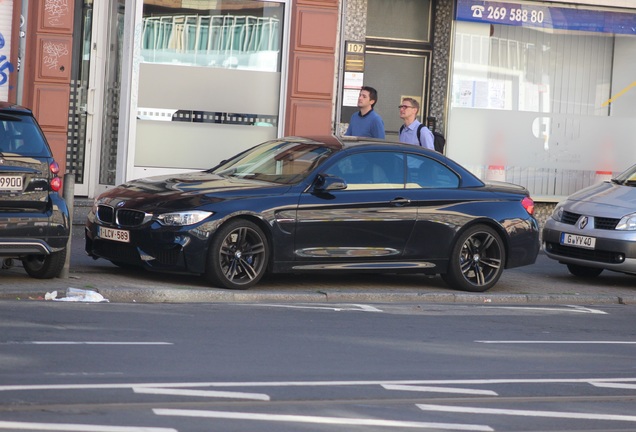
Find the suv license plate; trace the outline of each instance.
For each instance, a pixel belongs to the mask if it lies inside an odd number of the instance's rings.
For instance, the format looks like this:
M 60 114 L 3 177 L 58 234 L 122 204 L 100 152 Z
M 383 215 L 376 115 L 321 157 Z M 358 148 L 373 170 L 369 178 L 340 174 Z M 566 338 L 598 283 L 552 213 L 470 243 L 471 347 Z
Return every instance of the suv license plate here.
M 577 235 L 566 233 L 561 233 L 561 239 L 560 243 L 563 245 L 588 249 L 595 249 L 595 244 L 596 238 L 592 237 Z
M 98 227 L 98 236 L 99 238 L 128 243 L 130 242 L 130 236 L 129 231 L 123 230 L 114 229 L 102 227 Z
M 4 175 L 0 177 L 0 190 L 9 191 L 22 191 L 23 180 L 21 176 L 8 176 Z

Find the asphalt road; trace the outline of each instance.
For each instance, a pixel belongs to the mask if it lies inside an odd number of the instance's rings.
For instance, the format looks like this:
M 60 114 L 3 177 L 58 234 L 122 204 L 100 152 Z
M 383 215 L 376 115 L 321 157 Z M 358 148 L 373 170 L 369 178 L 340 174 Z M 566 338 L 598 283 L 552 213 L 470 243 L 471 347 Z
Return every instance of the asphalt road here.
M 209 287 L 201 277 L 186 275 L 173 275 L 121 269 L 104 260 L 94 260 L 86 255 L 83 249 L 84 243 L 83 227 L 76 225 L 73 230 L 72 249 L 68 277 L 42 281 L 28 278 L 18 262 L 13 268 L 0 270 L 0 299 L 43 299 L 47 293 L 57 291 L 58 298 L 64 297 L 68 288 L 97 291 L 110 302 L 184 302 L 299 301 L 368 302 L 525 303 L 588 304 L 636 304 L 636 277 L 607 271 L 597 278 L 587 279 L 572 277 L 565 267 L 547 258 L 542 252 L 534 265 L 505 271 L 497 285 L 485 293 L 474 294 L 450 290 L 439 277 L 428 277 L 423 275 L 367 274 L 332 275 L 278 275 L 266 276 L 259 285 L 247 291 L 233 291 Z
M 175 304 L 92 304 L 0 301 L 0 430 L 42 430 L 101 432 L 249 431 L 278 432 L 367 432 L 417 430 L 510 431 L 634 431 L 636 427 L 633 403 L 636 392 L 634 365 L 634 306 L 604 305 L 594 307 L 499 305 L 292 303 Z

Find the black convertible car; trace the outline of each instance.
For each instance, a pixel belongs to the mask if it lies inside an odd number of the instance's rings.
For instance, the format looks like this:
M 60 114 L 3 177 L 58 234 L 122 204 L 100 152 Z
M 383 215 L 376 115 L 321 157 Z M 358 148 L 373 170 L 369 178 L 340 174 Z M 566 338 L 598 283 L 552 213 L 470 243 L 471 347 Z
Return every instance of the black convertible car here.
M 104 258 L 122 267 L 140 266 L 151 270 L 200 274 L 215 286 L 233 289 L 246 289 L 256 284 L 266 272 L 293 273 L 323 271 L 439 274 L 448 285 L 459 290 L 482 292 L 495 285 L 504 269 L 535 263 L 539 248 L 538 224 L 532 215 L 534 204 L 525 188 L 507 183 L 485 184 L 464 168 L 441 154 L 415 146 L 361 138 L 330 137 L 288 137 L 262 143 L 207 171 L 142 179 L 123 184 L 97 197 L 86 224 L 86 252 L 96 258 Z

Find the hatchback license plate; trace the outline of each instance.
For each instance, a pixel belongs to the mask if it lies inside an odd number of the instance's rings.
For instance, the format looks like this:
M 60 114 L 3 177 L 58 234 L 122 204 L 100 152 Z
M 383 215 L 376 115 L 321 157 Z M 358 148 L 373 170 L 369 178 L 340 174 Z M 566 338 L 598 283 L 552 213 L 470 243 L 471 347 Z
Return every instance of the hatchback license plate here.
M 592 237 L 578 235 L 567 233 L 561 233 L 561 239 L 560 243 L 563 245 L 588 249 L 595 249 L 595 244 L 596 238 Z
M 99 227 L 98 232 L 98 237 L 105 239 L 121 242 L 130 243 L 130 235 L 129 231 L 109 228 Z
M 0 190 L 9 191 L 18 191 L 22 190 L 23 180 L 21 176 L 8 176 L 4 175 L 0 177 Z

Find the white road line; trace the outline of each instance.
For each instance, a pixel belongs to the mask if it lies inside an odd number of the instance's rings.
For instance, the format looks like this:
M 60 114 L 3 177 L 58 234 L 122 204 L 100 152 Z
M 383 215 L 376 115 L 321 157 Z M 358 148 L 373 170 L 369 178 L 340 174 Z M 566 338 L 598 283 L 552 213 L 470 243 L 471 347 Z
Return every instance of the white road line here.
M 482 390 L 462 388 L 438 387 L 422 386 L 400 385 L 381 385 L 387 390 L 411 391 L 418 392 L 425 392 L 448 393 L 482 395 L 495 396 L 499 395 L 495 392 L 490 390 Z
M 590 384 L 597 387 L 623 389 L 636 390 L 636 384 L 630 384 L 608 383 L 601 383 L 591 382 Z
M 22 344 L 45 345 L 145 345 L 173 345 L 173 343 L 165 342 L 128 342 L 106 341 L 29 341 L 27 342 L 11 342 L 11 344 Z
M 480 431 L 494 431 L 489 426 L 479 425 L 443 423 L 398 421 L 393 420 L 344 418 L 315 416 L 287 415 L 252 413 L 194 410 L 165 409 L 152 409 L 156 415 L 169 416 L 195 417 L 200 418 L 214 418 L 286 422 L 325 424 L 364 426 L 395 427 L 412 428 L 429 428 L 449 430 Z
M 615 383 L 619 382 L 632 383 L 636 382 L 636 378 L 632 377 L 620 378 L 608 378 L 538 379 L 479 379 L 457 380 L 387 380 L 365 381 L 293 381 L 238 382 L 194 382 L 160 383 L 125 383 L 103 384 L 55 384 L 49 385 L 45 384 L 29 385 L 0 385 L 0 391 L 58 390 L 101 389 L 125 389 L 139 387 L 166 388 L 203 387 L 298 387 L 349 386 L 386 385 L 464 385 L 487 384 L 533 384 L 556 383 Z
M 571 412 L 547 411 L 521 410 L 497 409 L 471 407 L 451 406 L 424 404 L 416 404 L 417 407 L 425 411 L 435 411 L 461 413 L 505 415 L 514 416 L 539 417 L 578 419 L 593 420 L 602 420 L 621 421 L 636 422 L 636 416 L 606 414 Z
M 569 312 L 578 313 L 601 314 L 606 314 L 608 313 L 597 309 L 586 308 L 581 306 L 573 305 L 569 305 L 565 308 L 559 307 L 538 307 L 516 306 L 483 306 L 486 308 L 500 309 L 521 310 L 531 310 L 549 312 Z
M 269 401 L 270 399 L 269 395 L 260 393 L 231 392 L 217 391 L 189 390 L 145 387 L 134 387 L 133 390 L 135 393 L 146 394 L 164 395 L 187 396 L 199 397 L 245 399 Z
M 35 423 L 29 422 L 18 422 L 0 421 L 0 429 L 19 430 L 47 431 L 86 432 L 178 432 L 178 430 L 170 428 L 140 427 L 96 425 L 76 424 Z
M 305 305 L 273 304 L 244 304 L 240 306 L 272 307 L 284 308 L 297 309 L 310 309 L 321 310 L 344 311 L 352 311 L 375 312 L 383 312 L 382 310 L 375 307 L 369 305 L 357 304 L 347 304 L 343 306 L 338 307 L 331 305 Z
M 475 340 L 474 343 L 495 344 L 592 344 L 590 345 L 599 344 L 636 344 L 636 341 L 577 341 L 539 340 L 534 341 L 528 340 Z

